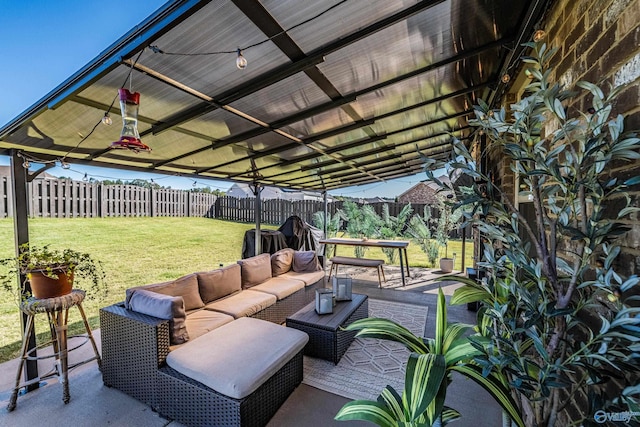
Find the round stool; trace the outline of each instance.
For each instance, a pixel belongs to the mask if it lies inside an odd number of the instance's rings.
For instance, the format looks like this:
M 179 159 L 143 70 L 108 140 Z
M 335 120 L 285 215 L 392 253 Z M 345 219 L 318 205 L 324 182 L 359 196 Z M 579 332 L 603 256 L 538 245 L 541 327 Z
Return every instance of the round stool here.
M 85 295 L 83 290 L 74 289 L 71 293 L 60 297 L 44 299 L 30 298 L 22 302 L 20 306 L 21 311 L 27 315 L 21 352 L 21 358 L 18 369 L 15 386 L 7 408 L 9 412 L 15 409 L 19 389 L 53 376 L 58 376 L 63 386 L 63 401 L 66 405 L 70 401 L 68 378 L 68 371 L 80 365 L 96 360 L 101 370 L 101 360 L 82 305 Z M 86 330 L 86 335 L 78 335 L 86 340 L 77 346 L 70 349 L 67 348 L 67 339 L 75 337 L 67 337 L 68 309 L 74 306 L 78 308 Z M 55 357 L 54 369 L 49 373 L 30 380 L 20 384 L 20 377 L 26 360 L 44 359 L 45 358 Z M 28 343 L 34 330 L 34 318 L 37 313 L 47 313 L 51 336 L 51 340 L 32 349 L 28 349 Z M 68 362 L 68 352 L 76 349 L 90 340 L 95 356 L 70 366 Z M 39 357 L 31 354 L 37 349 L 51 344 L 53 348 L 53 354 Z

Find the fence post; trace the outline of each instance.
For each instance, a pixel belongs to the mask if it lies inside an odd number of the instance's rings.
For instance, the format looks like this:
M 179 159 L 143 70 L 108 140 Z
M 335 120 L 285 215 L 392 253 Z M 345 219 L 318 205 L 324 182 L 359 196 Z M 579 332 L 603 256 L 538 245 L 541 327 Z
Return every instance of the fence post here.
M 156 205 L 155 207 L 156 201 L 156 190 L 152 188 L 150 194 L 150 208 L 149 212 L 151 218 L 156 216 Z

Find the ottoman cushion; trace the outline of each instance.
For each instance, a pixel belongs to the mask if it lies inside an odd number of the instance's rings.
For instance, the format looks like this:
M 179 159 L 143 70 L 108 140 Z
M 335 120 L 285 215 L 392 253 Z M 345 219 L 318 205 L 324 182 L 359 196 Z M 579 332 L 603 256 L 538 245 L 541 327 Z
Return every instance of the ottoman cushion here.
M 224 395 L 237 399 L 242 399 L 253 392 L 287 363 L 295 355 L 302 350 L 308 341 L 308 335 L 297 330 L 280 326 L 266 321 L 250 318 L 239 318 L 208 333 L 196 340 L 192 341 L 169 353 L 166 361 L 170 367 Z

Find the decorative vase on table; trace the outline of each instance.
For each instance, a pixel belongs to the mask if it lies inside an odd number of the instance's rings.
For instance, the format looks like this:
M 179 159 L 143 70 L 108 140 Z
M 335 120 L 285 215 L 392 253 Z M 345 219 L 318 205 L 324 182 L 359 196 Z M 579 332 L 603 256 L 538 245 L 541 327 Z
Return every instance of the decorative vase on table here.
M 440 261 L 440 270 L 444 273 L 450 273 L 453 271 L 454 265 L 454 258 L 441 258 Z

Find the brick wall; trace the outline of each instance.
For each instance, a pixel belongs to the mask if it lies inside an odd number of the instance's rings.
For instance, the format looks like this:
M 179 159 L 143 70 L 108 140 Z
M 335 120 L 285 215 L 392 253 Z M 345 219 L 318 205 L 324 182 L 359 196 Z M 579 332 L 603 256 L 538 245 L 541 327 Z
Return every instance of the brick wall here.
M 564 84 L 570 86 L 581 79 L 597 84 L 607 91 L 609 87 L 628 85 L 618 97 L 613 113 L 626 115 L 625 126 L 626 130 L 640 130 L 640 0 L 561 0 L 554 4 L 546 17 L 544 27 L 548 35 L 548 44 L 559 48 L 553 60 L 554 68 L 554 77 Z M 625 275 L 640 274 L 640 222 L 636 216 L 627 221 L 632 230 L 620 242 L 624 250 L 618 259 L 618 266 Z M 640 174 L 640 160 L 635 162 L 616 165 L 610 172 L 612 176 L 624 179 Z M 584 111 L 591 105 L 591 98 L 586 96 L 573 105 L 568 113 L 575 115 L 577 110 Z M 635 206 L 640 206 L 640 185 L 630 191 Z
M 607 94 L 609 88 L 627 84 L 617 101 L 613 113 L 626 115 L 625 125 L 627 130 L 640 130 L 640 0 L 560 0 L 553 4 L 545 19 L 544 28 L 547 33 L 547 44 L 559 48 L 553 59 L 553 78 L 571 88 L 579 79 L 598 84 Z M 640 274 L 640 220 L 635 216 L 628 221 L 631 231 L 619 241 L 623 249 L 617 260 L 617 268 L 625 275 Z M 560 416 L 557 425 L 568 425 L 577 419 L 588 416 L 588 396 L 582 391 L 571 397 L 567 396 L 573 403 Z M 640 161 L 615 165 L 610 171 L 610 175 L 623 179 L 640 174 Z M 569 107 L 569 116 L 578 116 L 578 111 L 586 111 L 592 100 L 590 96 L 584 96 Z M 609 397 L 617 396 L 622 383 L 611 382 L 602 391 Z M 640 186 L 635 186 L 630 193 L 635 207 L 640 205 Z M 618 203 L 614 203 L 609 209 L 615 211 Z

